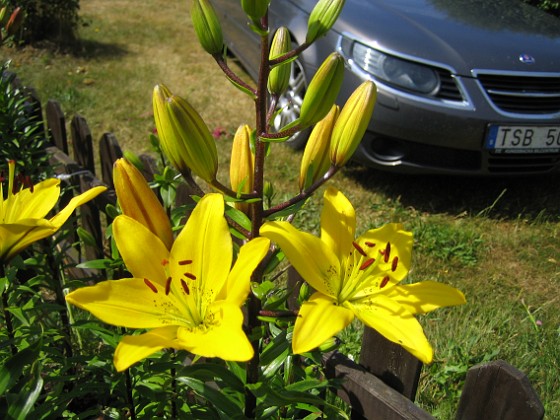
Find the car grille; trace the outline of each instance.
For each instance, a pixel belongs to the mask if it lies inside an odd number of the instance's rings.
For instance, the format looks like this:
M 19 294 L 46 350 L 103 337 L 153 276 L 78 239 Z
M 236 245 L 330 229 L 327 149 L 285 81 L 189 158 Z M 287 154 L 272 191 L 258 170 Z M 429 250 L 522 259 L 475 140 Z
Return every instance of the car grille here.
M 496 154 L 489 154 L 487 160 L 488 170 L 490 173 L 519 174 L 545 172 L 551 171 L 558 167 L 560 160 L 560 156 L 552 154 L 534 155 L 518 155 Z
M 560 113 L 560 76 L 550 77 L 541 75 L 529 76 L 482 74 L 478 74 L 478 79 L 489 97 L 497 108 L 507 112 L 522 114 L 534 114 L 541 115 Z
M 445 100 L 456 101 L 462 101 L 462 97 L 461 93 L 458 88 L 454 78 L 450 75 L 449 71 L 437 68 L 433 69 L 438 73 L 440 81 L 440 87 L 436 95 L 437 98 Z

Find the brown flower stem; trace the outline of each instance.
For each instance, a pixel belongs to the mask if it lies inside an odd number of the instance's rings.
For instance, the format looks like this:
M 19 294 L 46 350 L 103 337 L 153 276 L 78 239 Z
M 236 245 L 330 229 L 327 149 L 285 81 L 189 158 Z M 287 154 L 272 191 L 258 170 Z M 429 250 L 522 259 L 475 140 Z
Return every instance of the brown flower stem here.
M 260 140 L 260 136 L 267 133 L 267 83 L 270 70 L 268 63 L 269 51 L 268 36 L 264 34 L 261 38 L 261 64 L 259 72 L 255 102 L 256 124 L 256 132 L 254 174 L 254 193 L 259 197 L 263 198 L 264 184 L 264 165 L 266 145 Z M 247 383 L 254 384 L 259 381 L 259 367 L 260 361 L 259 350 L 259 339 L 254 337 L 252 344 L 254 351 L 254 356 L 247 364 Z M 259 313 L 261 309 L 261 301 L 251 293 L 248 302 L 248 313 L 247 326 L 250 333 L 260 326 Z M 252 225 L 251 234 L 253 238 L 258 237 L 263 220 L 263 199 L 251 204 Z M 256 397 L 247 389 L 245 396 L 245 415 L 249 418 L 256 418 Z M 252 281 L 259 283 L 262 282 L 265 267 L 262 261 L 252 274 Z M 268 28 L 268 12 L 262 19 L 262 28 Z
M 291 206 L 309 198 L 317 189 L 336 174 L 340 168 L 332 165 L 322 178 L 319 179 L 306 190 L 302 191 L 297 195 L 286 201 L 268 209 L 263 212 L 264 217 L 268 217 Z

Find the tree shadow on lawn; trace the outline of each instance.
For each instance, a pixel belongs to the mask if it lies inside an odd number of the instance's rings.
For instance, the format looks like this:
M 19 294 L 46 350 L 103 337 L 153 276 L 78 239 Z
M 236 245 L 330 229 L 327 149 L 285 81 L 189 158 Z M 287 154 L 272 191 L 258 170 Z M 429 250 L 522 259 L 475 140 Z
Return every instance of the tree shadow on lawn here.
M 370 169 L 353 162 L 344 171 L 345 175 L 359 183 L 365 189 L 383 194 L 392 199 L 398 199 L 403 206 L 412 207 L 422 212 L 460 214 L 465 212 L 471 215 L 483 214 L 488 217 L 498 219 L 534 218 L 538 217 L 556 221 L 560 220 L 560 175 L 545 174 L 534 176 L 493 178 L 487 177 L 476 177 L 409 175 L 398 174 Z
M 119 44 L 102 42 L 88 39 L 80 39 L 73 45 L 68 52 L 73 56 L 77 58 L 83 58 L 87 59 L 96 58 L 120 58 L 130 53 L 125 46 Z

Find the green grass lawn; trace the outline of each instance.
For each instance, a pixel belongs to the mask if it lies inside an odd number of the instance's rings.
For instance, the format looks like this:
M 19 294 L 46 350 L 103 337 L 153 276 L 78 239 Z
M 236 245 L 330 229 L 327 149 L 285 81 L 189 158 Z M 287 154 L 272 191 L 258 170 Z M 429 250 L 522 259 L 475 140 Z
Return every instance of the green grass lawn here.
M 560 251 L 560 178 L 545 175 L 532 178 L 480 179 L 397 175 L 368 169 L 351 163 L 331 183 L 344 191 L 356 208 L 360 231 L 392 221 L 399 221 L 415 233 L 415 251 L 410 281 L 431 279 L 448 283 L 464 291 L 469 303 L 462 307 L 437 311 L 420 319 L 435 349 L 435 363 L 424 368 L 417 402 L 440 419 L 453 418 L 467 368 L 483 361 L 503 359 L 525 372 L 543 401 L 549 420 L 560 418 Z M 95 140 L 107 131 L 113 132 L 125 150 L 140 153 L 148 151 L 148 136 L 154 126 L 151 104 L 152 87 L 157 83 L 165 83 L 175 92 L 187 98 L 202 114 L 210 128 L 223 127 L 227 133 L 232 133 L 240 123 L 253 123 L 252 102 L 227 82 L 211 58 L 197 45 L 188 14 L 188 5 L 183 1 L 81 0 L 81 47 L 71 52 L 58 52 L 48 48 L 3 49 L 1 59 L 12 58 L 12 67 L 26 84 L 36 88 L 42 100 L 57 99 L 69 117 L 77 113 L 86 116 Z M 280 198 L 297 193 L 300 153 L 280 145 L 273 148 L 265 175 L 274 184 Z M 320 200 L 314 199 L 295 221 L 311 230 L 317 229 Z M 231 135 L 219 140 L 221 175 L 228 172 Z M 359 340 L 357 329 L 348 339 Z

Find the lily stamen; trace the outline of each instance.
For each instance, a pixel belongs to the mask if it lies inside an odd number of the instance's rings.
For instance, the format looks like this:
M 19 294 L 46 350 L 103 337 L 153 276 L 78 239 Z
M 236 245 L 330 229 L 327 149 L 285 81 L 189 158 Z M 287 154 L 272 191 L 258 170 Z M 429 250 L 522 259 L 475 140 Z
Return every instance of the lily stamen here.
M 384 288 L 388 283 L 390 279 L 390 277 L 389 276 L 385 276 L 381 282 L 379 287 L 382 288 Z
M 184 291 L 187 295 L 190 295 L 190 290 L 188 286 L 184 280 L 182 278 L 181 280 L 181 284 Z
M 155 285 L 146 278 L 144 278 L 144 282 L 154 293 L 158 293 L 158 291 Z
M 391 271 L 394 272 L 396 271 L 398 263 L 398 256 L 395 256 L 393 259 L 392 264 Z
M 187 278 L 192 280 L 196 280 L 196 276 L 194 274 L 186 272 L 187 273 L 183 273 L 186 278 L 187 276 Z
M 178 264 L 181 265 L 187 265 L 192 264 L 193 261 L 191 260 L 181 260 L 183 261 L 178 261 Z
M 168 277 L 166 281 L 165 290 L 166 297 L 168 294 L 169 296 L 170 291 L 170 287 L 172 279 L 172 277 Z
M 354 241 L 353 240 L 352 244 L 357 251 L 363 256 L 366 257 L 368 256 L 361 246 L 356 242 Z
M 375 261 L 375 259 L 374 258 L 370 258 L 363 263 L 362 264 L 359 269 L 362 270 L 364 270 L 371 266 Z

